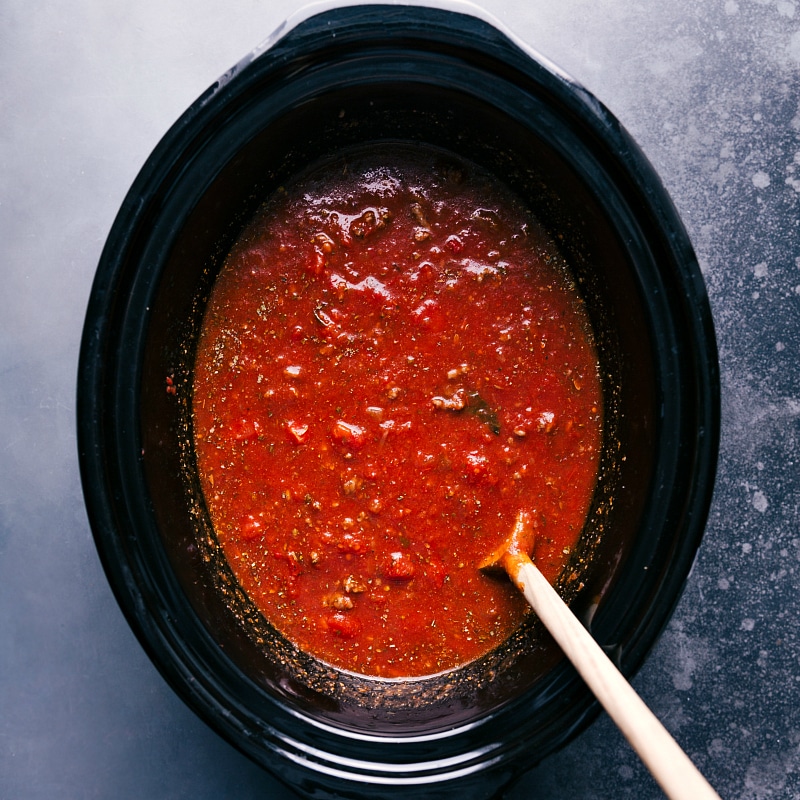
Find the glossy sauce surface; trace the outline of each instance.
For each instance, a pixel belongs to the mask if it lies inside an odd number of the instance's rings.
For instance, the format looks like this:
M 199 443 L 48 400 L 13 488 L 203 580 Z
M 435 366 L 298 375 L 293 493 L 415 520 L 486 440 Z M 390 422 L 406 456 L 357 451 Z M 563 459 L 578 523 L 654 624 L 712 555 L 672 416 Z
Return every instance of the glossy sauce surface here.
M 508 536 L 521 509 L 533 515 L 537 529 L 535 558 L 550 581 L 564 566 L 582 528 L 595 484 L 601 441 L 602 410 L 597 358 L 583 305 L 548 235 L 505 188 L 473 167 L 440 154 L 388 148 L 355 154 L 282 189 L 264 205 L 234 246 L 216 282 L 204 320 L 195 366 L 193 409 L 195 448 L 205 498 L 219 541 L 240 583 L 271 623 L 304 650 L 338 667 L 369 675 L 392 677 L 432 674 L 472 660 L 503 642 L 522 620 L 527 607 L 508 580 L 483 574 L 476 566 Z

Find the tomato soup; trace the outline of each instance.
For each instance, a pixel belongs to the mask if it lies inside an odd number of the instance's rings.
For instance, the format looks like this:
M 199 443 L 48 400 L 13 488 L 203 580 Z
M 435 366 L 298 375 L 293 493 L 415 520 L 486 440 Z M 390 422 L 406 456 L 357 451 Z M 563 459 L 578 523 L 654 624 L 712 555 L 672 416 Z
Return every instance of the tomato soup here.
M 303 650 L 337 667 L 374 677 L 426 676 L 469 662 L 504 642 L 526 615 L 525 601 L 505 578 L 482 574 L 477 565 L 508 536 L 520 511 L 530 512 L 538 523 L 535 561 L 551 582 L 563 569 L 583 527 L 595 485 L 601 443 L 602 407 L 597 357 L 584 305 L 550 237 L 511 192 L 475 167 L 431 150 L 382 146 L 350 155 L 281 188 L 256 214 L 230 252 L 210 296 L 196 355 L 192 407 L 195 450 L 204 496 L 221 547 L 240 584 L 270 623 Z

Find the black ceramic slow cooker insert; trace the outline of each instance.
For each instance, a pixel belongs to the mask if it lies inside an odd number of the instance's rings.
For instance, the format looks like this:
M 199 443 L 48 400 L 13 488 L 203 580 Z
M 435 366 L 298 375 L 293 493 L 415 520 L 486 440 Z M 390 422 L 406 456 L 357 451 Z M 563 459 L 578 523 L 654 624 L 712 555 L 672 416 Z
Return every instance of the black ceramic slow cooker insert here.
M 184 700 L 221 735 L 300 793 L 316 797 L 460 796 L 486 798 L 581 731 L 598 710 L 588 691 L 533 617 L 498 651 L 451 672 L 419 679 L 382 680 L 343 672 L 299 652 L 268 625 L 236 582 L 218 549 L 197 480 L 191 442 L 191 379 L 195 343 L 210 289 L 230 245 L 255 210 L 276 188 L 306 167 L 354 147 L 393 142 L 448 151 L 489 171 L 515 191 L 559 242 L 588 308 L 600 352 L 606 420 L 601 473 L 594 502 L 570 569 L 580 569 L 580 588 L 566 593 L 572 606 L 629 677 L 639 667 L 672 613 L 700 542 L 711 496 L 718 440 L 719 394 L 715 341 L 705 289 L 688 237 L 661 183 L 631 138 L 596 99 L 484 18 L 454 10 L 398 5 L 341 7 L 310 16 L 235 66 L 191 106 L 153 151 L 125 199 L 103 250 L 87 313 L 79 368 L 78 433 L 84 491 L 97 547 L 114 592 L 132 628 L 160 671 Z

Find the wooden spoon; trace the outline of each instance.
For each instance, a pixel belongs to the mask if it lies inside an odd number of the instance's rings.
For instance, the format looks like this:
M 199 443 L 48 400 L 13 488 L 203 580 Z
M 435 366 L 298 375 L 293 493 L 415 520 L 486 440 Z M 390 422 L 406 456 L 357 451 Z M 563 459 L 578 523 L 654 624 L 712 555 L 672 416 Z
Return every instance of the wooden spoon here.
M 670 800 L 720 800 L 719 796 L 656 717 L 626 680 L 530 559 L 535 539 L 533 518 L 528 512 L 519 512 L 510 537 L 497 550 L 479 565 L 481 570 L 504 569 L 525 597 L 538 616 L 664 791 Z

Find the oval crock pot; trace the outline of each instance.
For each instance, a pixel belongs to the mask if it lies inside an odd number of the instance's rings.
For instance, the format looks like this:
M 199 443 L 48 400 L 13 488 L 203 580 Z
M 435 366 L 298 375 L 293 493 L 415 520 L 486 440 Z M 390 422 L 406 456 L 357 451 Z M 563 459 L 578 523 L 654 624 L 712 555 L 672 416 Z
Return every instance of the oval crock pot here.
M 337 8 L 308 17 L 238 64 L 193 104 L 153 151 L 123 203 L 101 257 L 87 312 L 79 369 L 78 430 L 83 489 L 98 550 L 117 599 L 144 648 L 179 695 L 221 735 L 300 793 L 316 797 L 489 796 L 582 730 L 598 711 L 588 691 L 533 618 L 507 643 L 485 658 L 448 673 L 415 680 L 377 680 L 340 671 L 297 651 L 268 625 L 238 586 L 218 549 L 197 482 L 191 444 L 191 375 L 195 341 L 210 288 L 230 244 L 254 210 L 273 190 L 307 166 L 372 142 L 439 148 L 491 171 L 521 196 L 560 243 L 590 313 L 600 353 L 606 417 L 601 471 L 594 503 L 575 555 L 558 586 L 627 676 L 639 667 L 671 615 L 699 545 L 712 492 L 718 441 L 718 373 L 714 335 L 704 285 L 686 233 L 661 184 L 630 136 L 595 98 L 486 19 L 454 9 L 376 5 Z

